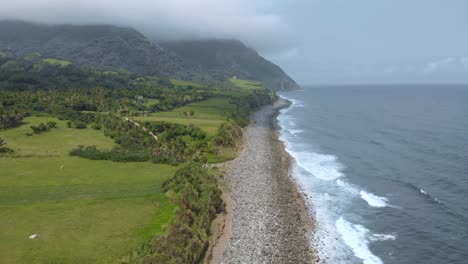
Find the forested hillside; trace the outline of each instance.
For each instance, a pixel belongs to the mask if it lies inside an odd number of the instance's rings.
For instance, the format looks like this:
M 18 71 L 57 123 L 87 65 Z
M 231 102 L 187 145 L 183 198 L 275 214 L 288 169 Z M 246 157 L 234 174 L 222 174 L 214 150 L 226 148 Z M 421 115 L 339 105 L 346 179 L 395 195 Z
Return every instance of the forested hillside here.
M 173 51 L 181 57 L 193 65 L 202 69 L 218 79 L 235 76 L 242 79 L 248 79 L 257 80 L 265 83 L 267 87 L 273 90 L 294 89 L 299 87 L 297 83 L 292 79 L 278 66 L 262 57 L 254 50 L 245 46 L 242 42 L 234 40 L 219 40 L 213 39 L 211 40 L 185 41 L 173 42 L 166 42 L 161 44 L 163 47 Z
M 204 83 L 223 82 L 227 79 L 234 76 L 241 78 L 262 81 L 272 90 L 289 89 L 294 89 L 299 86 L 279 67 L 260 56 L 252 49 L 248 48 L 239 41 L 227 40 L 183 41 L 159 44 L 154 40 L 150 39 L 134 29 L 118 27 L 109 25 L 41 25 L 16 21 L 0 21 L 0 54 L 11 54 L 18 57 L 23 57 L 35 54 L 45 58 L 54 58 L 74 65 L 91 67 L 105 71 L 120 71 L 124 69 L 133 73 L 150 76 L 167 77 Z

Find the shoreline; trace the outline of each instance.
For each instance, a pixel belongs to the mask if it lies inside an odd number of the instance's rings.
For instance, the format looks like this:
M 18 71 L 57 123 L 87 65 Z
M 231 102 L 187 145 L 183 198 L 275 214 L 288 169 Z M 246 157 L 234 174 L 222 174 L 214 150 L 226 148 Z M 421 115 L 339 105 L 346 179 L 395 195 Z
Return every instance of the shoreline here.
M 290 106 L 290 102 L 280 97 L 273 105 L 265 106 L 252 115 L 251 121 L 244 133 L 243 146 L 237 158 L 224 164 L 226 182 L 229 186 L 230 191 L 223 190 L 224 196 L 230 206 L 220 220 L 223 224 L 215 223 L 214 242 L 207 253 L 208 257 L 207 263 L 315 263 L 316 259 L 310 241 L 310 235 L 314 227 L 314 221 L 308 210 L 306 199 L 298 184 L 291 175 L 293 159 L 286 150 L 283 143 L 279 137 L 280 132 L 277 117 L 282 109 Z

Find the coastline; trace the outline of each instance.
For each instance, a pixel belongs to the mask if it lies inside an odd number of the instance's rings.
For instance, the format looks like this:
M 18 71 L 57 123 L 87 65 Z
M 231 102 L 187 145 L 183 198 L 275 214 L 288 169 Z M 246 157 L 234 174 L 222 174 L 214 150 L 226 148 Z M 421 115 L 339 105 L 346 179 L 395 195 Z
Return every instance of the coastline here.
M 227 214 L 221 216 L 221 224 L 215 222 L 213 235 L 215 242 L 207 254 L 209 259 L 207 263 L 315 263 L 316 259 L 309 238 L 314 226 L 314 221 L 308 211 L 307 202 L 299 186 L 291 176 L 292 158 L 285 149 L 283 143 L 279 138 L 277 119 L 280 110 L 290 106 L 290 102 L 280 97 L 273 105 L 266 106 L 252 115 L 251 122 L 244 132 L 243 147 L 237 158 L 224 164 L 225 175 L 230 191 L 223 190 L 225 199 L 228 205 Z

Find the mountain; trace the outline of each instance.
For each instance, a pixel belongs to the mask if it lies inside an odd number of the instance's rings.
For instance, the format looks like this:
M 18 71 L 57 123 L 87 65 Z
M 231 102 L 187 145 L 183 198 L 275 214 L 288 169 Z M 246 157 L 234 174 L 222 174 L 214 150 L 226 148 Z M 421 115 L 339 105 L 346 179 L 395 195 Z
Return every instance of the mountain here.
M 187 41 L 169 42 L 161 43 L 161 46 L 174 52 L 194 66 L 199 67 L 215 76 L 222 76 L 228 74 L 229 77 L 236 76 L 240 78 L 258 80 L 264 82 L 269 88 L 274 90 L 295 89 L 299 87 L 297 83 L 291 78 L 278 66 L 262 57 L 254 50 L 245 46 L 242 42 L 235 40 L 225 40 L 214 39 L 210 40 L 201 40 Z
M 262 81 L 271 89 L 277 90 L 298 88 L 297 84 L 276 65 L 259 56 L 257 52 L 234 40 L 220 40 L 182 41 L 158 44 L 132 28 L 126 28 L 109 25 L 44 25 L 18 21 L 0 21 L 0 51 L 12 53 L 18 56 L 26 56 L 37 52 L 44 58 L 55 58 L 70 61 L 79 66 L 90 66 L 102 70 L 117 71 L 123 69 L 140 74 L 147 75 L 168 77 L 201 82 L 224 81 L 232 76 Z
M 22 56 L 37 52 L 44 57 L 50 57 L 68 60 L 79 65 L 86 65 L 106 70 L 117 70 L 123 68 L 133 72 L 148 75 L 168 76 L 179 75 L 187 75 L 194 71 L 177 56 L 163 49 L 160 45 L 151 41 L 134 29 L 117 27 L 108 25 L 84 25 L 80 26 L 72 25 L 41 25 L 24 22 L 12 21 L 2 21 L 0 25 L 0 50 L 6 50 Z

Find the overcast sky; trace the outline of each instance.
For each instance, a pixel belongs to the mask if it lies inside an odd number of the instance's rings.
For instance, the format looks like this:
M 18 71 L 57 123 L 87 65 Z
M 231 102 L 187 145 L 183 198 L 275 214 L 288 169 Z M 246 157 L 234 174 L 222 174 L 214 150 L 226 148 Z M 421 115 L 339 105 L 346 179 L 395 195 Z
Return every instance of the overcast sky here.
M 263 55 L 281 66 L 300 83 L 392 83 L 415 82 L 468 82 L 468 0 L 165 0 L 1 0 L 0 18 L 19 19 L 50 23 L 108 23 L 134 27 L 159 39 L 178 38 L 236 38 L 255 48 Z

